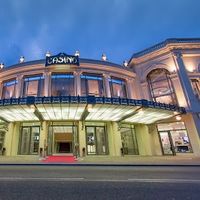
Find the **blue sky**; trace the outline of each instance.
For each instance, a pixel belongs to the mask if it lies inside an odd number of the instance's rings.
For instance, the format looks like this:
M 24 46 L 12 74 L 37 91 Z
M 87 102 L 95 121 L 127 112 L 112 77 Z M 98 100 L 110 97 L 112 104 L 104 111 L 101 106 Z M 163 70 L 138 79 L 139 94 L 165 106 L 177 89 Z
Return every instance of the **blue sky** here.
M 103 52 L 107 55 L 109 61 L 121 64 L 125 59 L 129 59 L 132 54 L 166 39 L 174 37 L 200 37 L 200 0 L 0 0 L 0 62 L 4 62 L 7 66 L 17 63 L 20 56 L 25 56 L 26 61 L 44 58 L 45 53 L 48 49 L 53 55 L 62 52 L 73 55 L 76 50 L 80 51 L 81 57 L 96 59 L 100 59 Z

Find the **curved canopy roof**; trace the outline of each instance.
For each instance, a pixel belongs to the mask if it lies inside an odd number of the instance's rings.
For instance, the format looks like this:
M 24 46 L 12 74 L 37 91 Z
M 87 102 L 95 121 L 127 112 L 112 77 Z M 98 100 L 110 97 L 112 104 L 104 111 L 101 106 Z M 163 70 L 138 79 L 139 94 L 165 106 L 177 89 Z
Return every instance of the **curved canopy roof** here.
M 0 100 L 0 118 L 4 120 L 9 122 L 20 121 L 33 121 L 56 120 L 75 120 L 98 121 L 111 121 L 122 122 L 135 123 L 150 124 L 160 120 L 166 119 L 172 117 L 176 115 L 186 113 L 184 108 L 173 105 L 158 103 L 142 99 L 142 100 L 115 98 L 98 97 L 90 96 L 85 97 L 73 96 L 64 96 L 62 97 L 35 97 L 17 98 Z

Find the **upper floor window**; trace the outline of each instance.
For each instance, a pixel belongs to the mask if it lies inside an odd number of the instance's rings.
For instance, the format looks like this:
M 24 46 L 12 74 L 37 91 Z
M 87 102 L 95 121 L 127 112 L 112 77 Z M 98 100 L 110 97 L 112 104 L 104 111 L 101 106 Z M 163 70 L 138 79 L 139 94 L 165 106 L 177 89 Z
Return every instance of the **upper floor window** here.
M 82 75 L 81 76 L 81 94 L 82 96 L 93 95 L 99 97 L 104 96 L 104 94 L 103 81 L 102 76 L 94 75 L 84 74 Z
M 127 96 L 126 88 L 126 84 L 124 80 L 112 77 L 109 81 L 110 83 L 111 96 L 113 97 L 117 97 L 126 98 Z
M 193 91 L 196 97 L 200 99 L 200 81 L 196 79 L 191 79 L 191 80 Z
M 147 76 L 147 80 L 149 85 L 151 95 L 153 100 L 157 102 L 165 103 L 170 104 L 177 104 L 176 98 L 170 77 L 170 73 L 165 69 L 154 69 L 156 70 L 152 70 Z
M 14 79 L 14 80 L 5 81 L 3 84 L 2 95 L 2 99 L 7 99 L 15 97 L 16 93 L 16 90 L 17 80 Z
M 23 96 L 25 97 L 26 96 L 44 96 L 44 77 L 40 75 L 36 76 L 26 77 L 24 79 Z
M 51 95 L 54 96 L 66 96 L 71 95 L 71 96 L 75 95 L 74 89 L 75 91 L 74 84 L 74 78 L 73 74 L 52 74 L 51 79 Z

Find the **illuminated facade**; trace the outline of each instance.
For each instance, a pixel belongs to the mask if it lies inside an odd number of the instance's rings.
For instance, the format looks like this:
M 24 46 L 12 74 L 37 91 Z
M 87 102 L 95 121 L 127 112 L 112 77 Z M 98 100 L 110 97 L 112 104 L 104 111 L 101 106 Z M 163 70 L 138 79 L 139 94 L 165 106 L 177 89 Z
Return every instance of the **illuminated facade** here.
M 24 62 L 8 67 L 2 68 L 0 72 L 0 148 L 4 155 L 12 156 L 17 155 L 38 155 L 42 156 L 58 154 L 72 154 L 80 156 L 104 155 L 108 156 L 135 155 L 147 155 L 151 156 L 162 155 L 200 155 L 200 62 L 200 39 L 171 39 L 133 55 L 128 66 L 123 66 L 103 60 L 82 59 L 77 56 L 70 56 L 63 53 L 55 56 L 48 55 L 47 59 L 28 62 Z

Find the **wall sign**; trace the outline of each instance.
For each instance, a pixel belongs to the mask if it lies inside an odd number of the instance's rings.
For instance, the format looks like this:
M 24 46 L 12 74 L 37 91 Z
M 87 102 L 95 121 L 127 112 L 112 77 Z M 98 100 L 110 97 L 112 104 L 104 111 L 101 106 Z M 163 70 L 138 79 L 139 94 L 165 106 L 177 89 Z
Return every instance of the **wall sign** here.
M 79 66 L 79 58 L 78 56 L 68 55 L 64 53 L 59 53 L 59 54 L 54 56 L 46 57 L 46 62 L 45 66 L 54 65 L 56 65 L 61 64 L 59 65 L 68 64 L 75 65 Z

